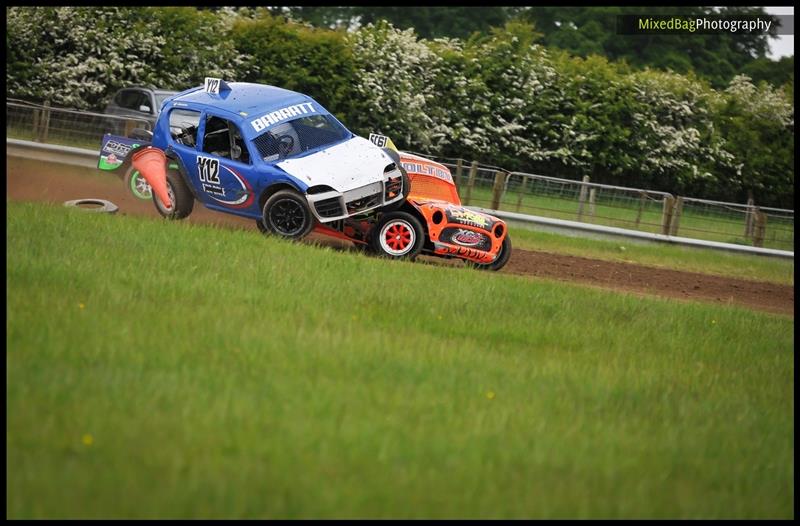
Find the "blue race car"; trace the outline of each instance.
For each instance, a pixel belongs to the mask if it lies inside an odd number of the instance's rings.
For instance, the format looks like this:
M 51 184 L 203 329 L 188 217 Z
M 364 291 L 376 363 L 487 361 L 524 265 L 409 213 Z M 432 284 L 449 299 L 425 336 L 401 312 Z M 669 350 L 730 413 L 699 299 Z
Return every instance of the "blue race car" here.
M 152 198 L 158 212 L 168 219 L 182 219 L 191 214 L 195 199 L 210 209 L 254 219 L 262 231 L 293 239 L 302 238 L 317 226 L 328 233 L 342 231 L 344 222 L 353 218 L 391 212 L 402 207 L 410 190 L 410 182 L 397 153 L 353 134 L 315 100 L 303 94 L 272 86 L 248 83 L 227 82 L 207 77 L 204 86 L 184 91 L 164 100 L 153 131 L 136 130 L 130 138 L 105 134 L 98 168 L 124 174 L 132 187 L 145 191 L 152 187 Z M 142 186 L 139 174 L 149 183 Z

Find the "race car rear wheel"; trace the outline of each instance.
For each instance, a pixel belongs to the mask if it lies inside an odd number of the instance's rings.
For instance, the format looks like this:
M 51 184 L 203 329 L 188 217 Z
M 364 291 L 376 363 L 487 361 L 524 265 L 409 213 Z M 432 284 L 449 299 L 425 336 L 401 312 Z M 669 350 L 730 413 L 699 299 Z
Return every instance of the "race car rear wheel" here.
M 425 232 L 419 220 L 407 212 L 391 212 L 382 215 L 372 231 L 371 240 L 372 249 L 379 255 L 395 259 L 413 259 L 419 254 L 423 247 L 425 240 Z
M 306 198 L 294 190 L 285 189 L 277 192 L 268 198 L 262 210 L 262 220 L 267 232 L 289 239 L 300 239 L 304 237 L 313 229 L 315 221 Z
M 469 261 L 464 262 L 469 266 L 481 270 L 486 270 L 497 271 L 504 267 L 511 255 L 512 249 L 511 241 L 509 235 L 506 235 L 496 259 L 491 263 L 485 264 L 481 264 Z
M 152 199 L 157 210 L 162 217 L 172 220 L 177 220 L 185 218 L 192 212 L 194 204 L 194 197 L 177 171 L 171 169 L 167 171 L 167 190 L 171 203 L 171 207 L 166 207 L 156 193 L 152 191 Z

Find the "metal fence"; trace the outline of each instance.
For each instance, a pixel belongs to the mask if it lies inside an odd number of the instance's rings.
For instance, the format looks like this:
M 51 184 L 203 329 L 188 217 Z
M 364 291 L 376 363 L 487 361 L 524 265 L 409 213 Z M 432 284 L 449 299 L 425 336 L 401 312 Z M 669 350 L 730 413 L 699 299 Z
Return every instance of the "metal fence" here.
M 755 206 L 753 202 L 737 204 L 672 195 L 666 192 L 593 183 L 586 176 L 580 181 L 520 172 L 509 172 L 500 167 L 458 159 L 419 154 L 442 163 L 452 171 L 463 204 L 486 208 L 615 227 L 638 231 L 783 250 L 794 250 L 794 210 Z M 11 99 L 7 101 L 7 137 L 98 150 L 103 133 L 127 135 L 135 128 L 151 129 L 150 122 L 132 117 L 124 117 L 39 105 Z
M 484 208 L 628 229 L 637 231 L 782 250 L 794 250 L 794 210 L 760 207 L 753 203 L 741 204 L 675 196 L 667 192 L 594 183 L 586 176 L 580 181 L 520 172 L 508 172 L 499 167 L 452 158 L 438 158 L 425 154 L 419 154 L 441 162 L 451 170 L 463 203 Z
M 21 101 L 12 100 L 7 102 L 6 120 L 7 124 L 7 137 L 47 143 L 53 143 L 98 150 L 104 133 L 110 133 L 121 135 L 127 135 L 135 128 L 151 130 L 150 122 L 134 117 L 125 117 L 61 108 L 50 107 L 49 104 L 40 105 Z
M 730 242 L 740 244 L 788 250 L 792 249 L 794 244 L 794 211 L 783 209 L 756 206 L 752 203 L 746 204 L 739 204 L 685 197 L 678 197 L 674 208 L 679 217 L 673 220 L 676 224 L 675 231 L 677 235 Z

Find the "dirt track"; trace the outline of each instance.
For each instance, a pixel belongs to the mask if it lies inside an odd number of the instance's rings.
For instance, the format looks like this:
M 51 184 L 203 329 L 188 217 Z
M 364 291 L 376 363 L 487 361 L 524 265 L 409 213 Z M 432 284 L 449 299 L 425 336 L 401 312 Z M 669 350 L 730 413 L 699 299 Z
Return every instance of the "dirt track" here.
M 500 272 L 583 283 L 601 287 L 689 300 L 738 305 L 760 310 L 794 316 L 794 286 L 737 279 L 630 264 L 518 249 L 514 249 L 512 257 L 505 269 Z M 118 205 L 122 214 L 157 216 L 156 212 L 151 202 L 138 200 L 129 193 L 115 176 L 95 170 L 44 163 L 15 158 L 7 158 L 7 198 L 14 200 L 60 202 L 82 198 L 98 198 L 107 199 Z M 253 221 L 207 210 L 197 203 L 188 222 L 245 228 L 256 228 Z M 318 241 L 328 242 L 326 238 L 314 237 Z M 347 245 L 336 241 L 329 241 L 336 245 Z

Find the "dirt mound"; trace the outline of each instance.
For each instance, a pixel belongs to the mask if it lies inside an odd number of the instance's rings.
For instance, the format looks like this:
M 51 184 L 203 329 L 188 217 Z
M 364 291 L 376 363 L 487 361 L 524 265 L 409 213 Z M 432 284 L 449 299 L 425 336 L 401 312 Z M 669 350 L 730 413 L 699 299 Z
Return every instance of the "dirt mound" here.
M 794 286 L 739 279 L 579 257 L 526 250 L 515 248 L 509 264 L 500 272 L 582 283 L 606 288 L 692 300 L 738 305 L 780 314 L 794 315 Z M 134 198 L 115 175 L 94 170 L 7 157 L 7 198 L 14 200 L 60 202 L 81 198 L 100 198 L 109 200 L 118 205 L 122 214 L 157 216 L 153 203 Z M 202 205 L 196 205 L 188 222 L 243 228 L 255 228 L 254 221 L 205 209 Z M 335 246 L 347 246 L 348 244 L 313 235 L 315 241 L 329 243 Z

